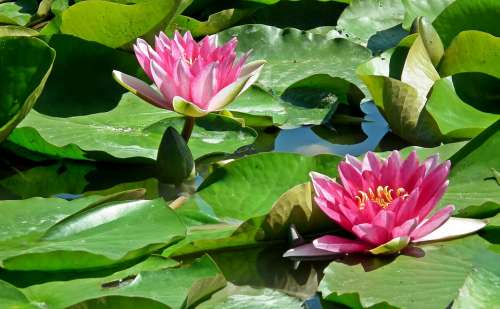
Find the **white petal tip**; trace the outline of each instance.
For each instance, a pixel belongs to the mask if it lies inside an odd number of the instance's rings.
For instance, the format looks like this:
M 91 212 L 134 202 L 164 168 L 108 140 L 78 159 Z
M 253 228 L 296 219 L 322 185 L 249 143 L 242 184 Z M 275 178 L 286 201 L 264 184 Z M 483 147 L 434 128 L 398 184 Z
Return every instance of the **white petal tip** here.
M 451 217 L 441 226 L 429 234 L 411 242 L 418 243 L 434 241 L 456 238 L 477 232 L 487 225 L 486 221 L 478 219 L 460 218 Z

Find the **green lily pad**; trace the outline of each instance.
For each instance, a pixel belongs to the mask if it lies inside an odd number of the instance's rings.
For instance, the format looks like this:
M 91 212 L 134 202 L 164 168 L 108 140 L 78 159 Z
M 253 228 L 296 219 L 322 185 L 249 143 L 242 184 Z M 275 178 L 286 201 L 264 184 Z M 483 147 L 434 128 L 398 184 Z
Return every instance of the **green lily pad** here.
M 42 41 L 38 39 L 29 37 L 20 36 L 16 37 L 0 37 L 0 118 L 0 141 L 4 140 L 29 112 L 42 92 L 46 81 L 50 73 L 55 56 L 55 51 Z
M 245 17 L 253 12 L 253 10 L 235 9 L 227 9 L 210 15 L 206 21 L 200 21 L 188 16 L 179 15 L 173 20 L 166 31 L 172 33 L 175 29 L 180 30 L 190 31 L 193 37 L 199 37 L 214 34 L 232 26 Z
M 344 10 L 337 23 L 337 29 L 342 32 L 346 32 L 351 39 L 359 40 L 362 43 L 366 44 L 371 36 L 375 35 L 379 31 L 385 30 L 393 27 L 401 23 L 403 19 L 405 11 L 403 6 L 400 0 L 354 0 L 350 3 L 349 7 Z
M 298 309 L 302 308 L 302 301 L 301 301 L 282 292 L 270 289 L 259 288 L 255 288 L 247 286 L 242 287 L 233 285 L 228 285 L 223 289 L 216 293 L 207 301 L 200 304 L 197 308 L 204 309 L 216 308 L 227 309 L 237 309 L 241 308 L 254 309 L 264 309 L 283 308 Z
M 30 28 L 24 28 L 26 27 L 7 25 L 9 26 L 0 26 L 0 37 L 9 36 L 37 36 L 39 33 L 37 31 Z
M 418 16 L 422 16 L 431 22 L 435 20 L 438 15 L 448 6 L 456 0 L 402 0 L 405 10 L 405 14 L 403 24 L 404 29 L 410 29 L 413 22 Z
M 500 2 L 496 0 L 457 0 L 452 3 L 434 20 L 433 24 L 440 36 L 445 47 L 450 45 L 451 41 L 461 32 L 467 30 L 476 30 L 490 33 L 495 36 L 500 36 L 500 29 L 498 26 L 498 15 L 500 11 Z
M 460 293 L 478 289 L 486 295 L 497 295 L 497 288 L 489 283 L 500 281 L 500 270 L 497 262 L 499 255 L 488 250 L 488 243 L 477 236 L 472 236 L 466 238 L 435 244 L 424 245 L 418 250 L 419 256 L 402 255 L 398 256 L 393 260 L 374 257 L 347 257 L 332 263 L 325 269 L 325 276 L 320 284 L 319 289 L 327 300 L 336 294 L 358 294 L 362 307 L 368 307 L 385 302 L 390 305 L 402 308 L 444 308 L 454 301 Z M 467 300 L 473 301 L 475 297 Z M 475 286 L 470 285 L 475 282 Z
M 36 13 L 37 7 L 37 1 L 31 0 L 17 0 L 19 1 L 0 3 L 0 24 L 10 24 L 24 26 L 28 24 L 32 17 L 32 14 Z
M 287 88 L 293 84 L 315 74 L 327 74 L 333 77 L 340 77 L 356 85 L 361 89 L 365 89 L 361 82 L 357 79 L 355 72 L 356 66 L 368 60 L 370 56 L 369 50 L 344 39 L 325 40 L 323 36 L 310 33 L 291 28 L 283 29 L 262 25 L 244 25 L 228 29 L 219 34 L 219 42 L 225 42 L 233 36 L 238 37 L 238 51 L 245 52 L 252 49 L 250 60 L 264 59 L 268 62 L 264 67 L 258 82 L 263 88 L 278 96 L 282 95 Z
M 457 35 L 446 50 L 445 54 L 439 67 L 440 76 L 447 76 L 467 72 L 478 72 L 485 73 L 500 79 L 500 38 L 484 32 L 476 31 L 463 31 Z
M 309 172 L 314 171 L 330 175 L 337 175 L 336 167 L 341 158 L 329 155 L 309 157 L 294 154 L 278 153 L 264 153 L 237 160 L 214 171 L 202 184 L 198 192 L 187 203 L 176 211 L 189 226 L 187 238 L 168 248 L 162 253 L 166 256 L 180 255 L 203 250 L 254 244 L 260 241 L 286 239 L 289 225 L 295 223 L 301 232 L 308 233 L 329 227 L 329 223 L 312 205 L 310 187 L 296 186 L 309 180 Z
M 95 196 L 69 202 L 58 199 L 45 199 L 39 198 L 17 201 L 3 201 L 0 206 L 5 213 L 1 220 L 4 227 L 1 240 L 0 259 L 3 268 L 14 270 L 48 270 L 89 269 L 111 265 L 143 256 L 183 237 L 185 232 L 184 226 L 172 210 L 168 208 L 162 200 L 144 200 L 121 202 L 108 202 L 109 198 L 100 200 Z M 18 218 L 25 218 L 20 223 Z M 128 235 L 125 239 L 122 235 Z
M 143 262 L 125 270 L 119 271 L 105 277 L 95 278 L 85 278 L 73 280 L 47 283 L 32 286 L 22 289 L 17 289 L 0 280 L 0 300 L 5 305 L 5 300 L 28 309 L 33 304 L 42 304 L 50 308 L 66 308 L 73 305 L 87 306 L 97 308 L 121 304 L 120 308 L 132 308 L 138 305 L 144 305 L 148 308 L 182 308 L 183 304 L 190 306 L 209 296 L 226 284 L 217 267 L 207 255 L 190 264 L 179 268 L 176 261 L 155 257 L 151 257 Z
M 483 218 L 495 215 L 500 211 L 500 197 L 498 194 L 498 185 L 491 172 L 492 168 L 500 171 L 500 163 L 498 159 L 500 146 L 500 120 L 499 120 L 476 137 L 467 144 L 461 150 L 451 157 L 452 167 L 449 178 L 450 182 L 447 192 L 441 201 L 441 205 L 453 204 L 457 207 L 459 216 L 466 217 L 476 217 Z
M 90 41 L 98 42 L 104 45 L 114 48 L 123 46 L 146 34 L 159 31 L 171 21 L 178 12 L 181 0 L 149 0 L 130 5 L 117 3 L 106 1 L 97 0 L 95 1 L 82 1 L 71 6 L 62 13 L 60 28 L 61 33 L 75 36 Z
M 155 160 L 161 139 L 166 128 L 171 125 L 180 131 L 183 125 L 183 119 L 178 114 L 154 107 L 131 94 L 125 94 L 117 107 L 109 112 L 73 117 L 52 117 L 33 111 L 9 137 L 9 141 L 31 151 L 56 157 L 61 157 L 82 160 L 113 160 L 127 158 L 134 158 L 144 162 L 147 159 Z M 198 120 L 188 145 L 195 158 L 214 152 L 227 153 L 233 152 L 239 147 L 250 144 L 254 141 L 256 134 L 252 129 L 242 127 L 240 123 L 233 119 L 220 115 L 212 114 Z M 61 126 L 65 127 L 64 135 L 60 130 Z
M 472 138 L 491 125 L 500 119 L 500 115 L 482 112 L 463 102 L 457 95 L 454 90 L 453 85 L 449 79 L 439 79 L 432 88 L 432 93 L 425 107 L 426 109 L 436 122 L 439 128 L 440 132 L 451 140 L 458 139 Z

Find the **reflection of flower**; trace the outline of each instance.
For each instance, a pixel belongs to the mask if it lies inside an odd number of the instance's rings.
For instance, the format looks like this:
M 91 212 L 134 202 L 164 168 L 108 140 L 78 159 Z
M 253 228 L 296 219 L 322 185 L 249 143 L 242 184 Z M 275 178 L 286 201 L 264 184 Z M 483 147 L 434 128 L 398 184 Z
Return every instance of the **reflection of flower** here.
M 370 252 L 376 254 L 397 252 L 412 242 L 430 240 L 429 235 L 436 230 L 441 238 L 448 238 L 454 235 L 441 230 L 457 231 L 452 219 L 450 224 L 446 223 L 454 210 L 453 205 L 446 206 L 427 218 L 443 195 L 448 185 L 447 177 L 450 169 L 450 161 L 439 164 L 437 155 L 429 158 L 420 164 L 414 151 L 406 160 L 402 160 L 398 151 L 394 151 L 387 160 L 379 159 L 374 153 L 368 152 L 362 162 L 351 156 L 347 156 L 345 161 L 339 164 L 338 169 L 342 185 L 326 176 L 314 172 L 310 174 L 315 191 L 315 201 L 322 211 L 344 229 L 354 235 L 355 239 L 329 235 L 315 239 L 312 243 L 286 251 L 285 256 L 291 257 L 325 255 L 336 253 Z M 481 221 L 473 221 L 473 230 L 468 230 L 467 223 L 456 233 L 462 235 L 476 230 L 485 224 Z
M 217 36 L 207 36 L 198 43 L 194 40 L 188 31 L 183 37 L 177 31 L 172 39 L 170 39 L 162 31 L 156 38 L 154 49 L 142 39 L 138 39 L 134 47 L 135 53 L 140 65 L 148 76 L 155 84 L 159 92 L 140 80 L 136 78 L 114 70 L 113 75 L 118 82 L 130 91 L 149 102 L 159 107 L 175 111 L 186 116 L 195 117 L 203 116 L 210 112 L 222 109 L 255 82 L 261 71 L 264 61 L 256 61 L 245 64 L 248 54 L 246 54 L 238 60 L 235 51 L 238 39 L 234 38 L 222 46 L 217 47 Z

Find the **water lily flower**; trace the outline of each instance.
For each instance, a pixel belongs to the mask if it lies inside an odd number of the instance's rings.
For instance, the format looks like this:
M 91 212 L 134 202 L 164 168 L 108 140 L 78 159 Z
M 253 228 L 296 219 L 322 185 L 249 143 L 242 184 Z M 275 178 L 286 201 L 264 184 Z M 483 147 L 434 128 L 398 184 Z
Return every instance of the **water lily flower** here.
M 409 244 L 457 237 L 474 232 L 485 226 L 485 221 L 473 219 L 449 218 L 454 210 L 454 205 L 448 205 L 429 216 L 444 194 L 448 186 L 449 160 L 439 165 L 439 156 L 435 155 L 420 163 L 414 151 L 404 161 L 398 151 L 394 151 L 386 160 L 381 159 L 371 152 L 367 153 L 362 162 L 349 155 L 339 164 L 338 169 L 341 183 L 324 175 L 314 172 L 310 174 L 315 192 L 314 200 L 323 212 L 345 230 L 352 234 L 352 239 L 333 235 L 322 236 L 309 243 L 289 250 L 283 255 L 287 257 L 311 257 L 347 253 L 389 254 L 398 252 Z
M 183 37 L 177 30 L 171 40 L 162 31 L 156 36 L 154 48 L 142 39 L 138 39 L 134 47 L 135 54 L 139 63 L 149 78 L 155 84 L 156 89 L 137 78 L 118 71 L 113 71 L 113 76 L 120 84 L 133 93 L 152 104 L 161 108 L 172 110 L 190 117 L 200 117 L 214 111 L 221 110 L 247 89 L 257 80 L 265 61 L 259 60 L 245 64 L 249 54 L 249 52 L 238 59 L 235 50 L 237 43 L 237 38 L 232 39 L 222 46 L 217 46 L 217 39 L 216 35 L 206 37 L 199 42 L 195 41 L 188 31 Z

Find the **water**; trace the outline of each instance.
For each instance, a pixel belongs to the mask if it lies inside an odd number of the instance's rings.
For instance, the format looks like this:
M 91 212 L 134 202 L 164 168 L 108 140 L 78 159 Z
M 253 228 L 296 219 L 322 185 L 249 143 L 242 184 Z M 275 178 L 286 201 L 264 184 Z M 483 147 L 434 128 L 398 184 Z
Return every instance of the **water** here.
M 389 126 L 376 107 L 373 103 L 368 102 L 361 105 L 362 109 L 365 114 L 364 121 L 360 123 L 362 132 L 358 129 L 352 126 L 341 125 L 337 127 L 330 128 L 323 126 L 307 127 L 285 130 L 281 131 L 276 138 L 274 151 L 281 152 L 293 152 L 307 155 L 328 154 L 344 155 L 349 154 L 357 156 L 375 149 L 382 139 L 389 131 Z M 329 140 L 318 135 L 318 133 L 328 138 Z M 334 143 L 337 139 L 340 143 Z M 349 140 L 353 142 L 348 144 Z

